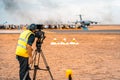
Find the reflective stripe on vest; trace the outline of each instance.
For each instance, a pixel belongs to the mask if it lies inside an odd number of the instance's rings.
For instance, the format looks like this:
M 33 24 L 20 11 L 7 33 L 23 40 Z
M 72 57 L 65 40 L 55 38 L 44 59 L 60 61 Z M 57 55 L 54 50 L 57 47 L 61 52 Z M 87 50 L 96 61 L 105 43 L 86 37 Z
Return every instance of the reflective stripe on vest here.
M 26 36 L 25 39 L 21 38 L 18 39 L 26 43 L 27 45 L 27 41 L 26 38 L 33 32 L 29 32 Z M 18 46 L 19 46 L 25 49 L 26 49 L 26 46 L 22 45 L 18 43 L 17 47 Z
M 26 35 L 25 39 L 21 38 L 18 39 L 26 43 L 27 45 L 27 40 L 25 40 L 29 37 L 27 36 L 31 36 L 29 35 L 33 33 L 31 32 L 30 32 Z M 23 45 L 18 43 L 17 47 L 18 46 L 19 46 L 25 49 L 26 49 L 26 46 Z
M 27 43 L 27 40 L 22 38 L 20 38 L 18 39 Z
M 23 56 L 24 57 L 28 57 L 28 55 L 26 47 L 28 40 L 28 39 L 31 34 L 35 34 L 29 30 L 27 30 L 22 33 L 21 34 L 19 39 L 18 40 L 17 48 L 16 51 L 16 55 Z
M 25 48 L 27 47 L 20 44 L 16 45 L 19 46 L 25 49 L 27 49 Z

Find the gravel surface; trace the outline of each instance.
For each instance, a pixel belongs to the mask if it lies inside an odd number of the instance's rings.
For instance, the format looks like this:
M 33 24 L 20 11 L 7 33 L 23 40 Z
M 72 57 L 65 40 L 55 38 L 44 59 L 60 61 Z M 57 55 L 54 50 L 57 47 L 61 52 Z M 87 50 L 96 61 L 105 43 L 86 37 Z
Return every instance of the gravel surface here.
M 45 56 L 48 64 L 51 70 L 53 76 L 55 80 L 67 80 L 65 73 L 67 69 L 71 69 L 73 73 L 72 77 L 73 79 L 74 80 L 120 80 L 120 34 L 62 34 L 48 33 L 44 35 L 46 35 L 46 39 L 45 39 L 43 44 L 42 45 L 42 49 L 43 53 Z M 0 34 L 0 80 L 19 80 L 19 76 L 18 71 L 19 73 L 19 67 L 18 62 L 15 57 L 15 51 L 17 43 L 17 40 L 19 36 L 19 34 Z M 59 43 L 65 38 L 66 38 L 66 42 L 71 42 L 74 37 L 76 40 L 76 42 L 80 43 L 77 45 L 69 45 L 71 44 L 65 45 L 52 45 L 50 44 L 53 40 L 55 38 L 57 39 L 56 42 Z M 48 71 L 45 71 L 41 70 L 37 72 L 37 80 L 50 80 L 50 77 Z M 38 65 L 42 68 L 45 68 L 42 58 L 40 58 L 40 65 Z M 32 78 L 33 71 L 30 71 Z M 34 42 L 33 49 L 35 49 L 35 44 Z

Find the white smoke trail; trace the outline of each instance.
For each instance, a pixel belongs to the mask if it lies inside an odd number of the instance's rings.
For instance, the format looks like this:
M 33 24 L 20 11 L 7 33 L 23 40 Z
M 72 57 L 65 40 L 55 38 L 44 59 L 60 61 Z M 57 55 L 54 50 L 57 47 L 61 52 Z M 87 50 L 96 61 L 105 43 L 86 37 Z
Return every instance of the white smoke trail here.
M 83 15 L 83 19 L 87 20 L 92 20 L 97 21 L 102 23 L 100 24 L 119 24 L 120 22 L 118 19 L 120 18 L 119 14 L 120 12 L 120 7 L 119 5 L 120 1 L 118 0 L 83 0 L 1 0 L 0 4 L 1 10 L 0 9 L 1 17 L 0 17 L 2 20 L 6 20 L 5 19 L 10 23 L 15 23 L 13 24 L 20 23 L 18 24 L 41 23 L 54 23 L 58 22 L 59 23 L 63 22 L 64 23 L 68 21 L 70 21 L 72 22 L 80 18 L 76 15 L 82 14 Z

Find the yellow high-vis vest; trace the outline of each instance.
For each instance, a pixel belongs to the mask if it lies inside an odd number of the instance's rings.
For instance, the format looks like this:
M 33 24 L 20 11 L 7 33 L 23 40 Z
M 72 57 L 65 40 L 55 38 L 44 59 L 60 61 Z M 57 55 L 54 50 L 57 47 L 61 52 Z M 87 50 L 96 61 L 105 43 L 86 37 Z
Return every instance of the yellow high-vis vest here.
M 25 31 L 20 34 L 20 37 L 19 37 L 17 46 L 16 51 L 16 55 L 24 57 L 29 57 L 26 47 L 28 40 L 28 39 L 31 34 L 34 34 L 32 31 L 28 30 Z

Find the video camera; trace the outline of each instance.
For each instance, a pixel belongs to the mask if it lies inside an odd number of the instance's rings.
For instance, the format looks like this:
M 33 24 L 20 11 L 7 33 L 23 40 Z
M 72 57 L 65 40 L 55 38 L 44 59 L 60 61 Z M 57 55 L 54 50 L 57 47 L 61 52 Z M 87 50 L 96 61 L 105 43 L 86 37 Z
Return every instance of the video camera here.
M 42 30 L 44 29 L 43 24 L 36 24 L 37 28 L 37 29 Z
M 36 24 L 37 28 L 36 33 L 35 31 L 35 36 L 37 39 L 36 43 L 37 51 L 40 52 L 41 48 L 41 43 L 42 45 L 44 38 L 45 40 L 45 32 L 41 31 L 44 29 L 42 24 Z
M 44 34 L 44 32 L 42 30 L 44 29 L 42 24 L 36 24 L 37 28 L 37 29 L 35 33 L 35 37 L 40 38 L 42 38 Z

